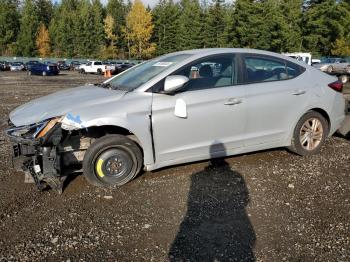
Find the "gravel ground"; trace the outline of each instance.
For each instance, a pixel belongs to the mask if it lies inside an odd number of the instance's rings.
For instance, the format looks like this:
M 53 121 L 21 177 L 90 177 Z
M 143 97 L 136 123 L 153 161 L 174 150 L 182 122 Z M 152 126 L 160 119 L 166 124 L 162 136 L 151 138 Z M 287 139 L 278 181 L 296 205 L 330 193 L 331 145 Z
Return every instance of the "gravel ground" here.
M 8 143 L 2 132 L 3 126 L 0 133 L 0 261 L 86 261 L 90 260 L 129 261 L 177 261 L 186 258 L 190 261 L 350 261 L 349 225 L 350 221 L 349 209 L 350 141 L 340 137 L 329 138 L 319 155 L 301 158 L 282 149 L 277 149 L 231 157 L 213 162 L 207 161 L 167 168 L 154 172 L 145 173 L 123 187 L 113 190 L 106 190 L 90 186 L 81 175 L 69 180 L 62 196 L 53 191 L 38 192 L 33 184 L 24 184 L 24 175 L 11 169 Z M 66 72 L 54 77 L 28 76 L 24 73 L 0 72 L 0 121 L 6 119 L 9 112 L 17 106 L 32 99 L 61 89 L 86 83 L 102 81 L 103 77 L 91 75 L 80 75 L 74 72 Z

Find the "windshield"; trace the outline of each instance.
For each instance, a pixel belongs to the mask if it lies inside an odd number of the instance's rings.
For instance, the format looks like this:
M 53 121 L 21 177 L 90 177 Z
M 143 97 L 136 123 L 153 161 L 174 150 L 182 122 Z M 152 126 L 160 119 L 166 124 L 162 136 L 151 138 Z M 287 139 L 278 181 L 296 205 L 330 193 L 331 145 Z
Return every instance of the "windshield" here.
M 174 66 L 185 59 L 191 56 L 190 54 L 177 54 L 179 55 L 166 56 L 158 57 L 131 68 L 127 71 L 111 80 L 108 84 L 110 84 L 112 88 L 115 88 L 127 91 L 131 91 L 137 88 L 143 84 L 147 82 L 160 73 L 169 68 Z
M 321 62 L 324 63 L 334 63 L 338 61 L 340 59 L 336 58 L 325 58 L 324 60 L 323 58 Z

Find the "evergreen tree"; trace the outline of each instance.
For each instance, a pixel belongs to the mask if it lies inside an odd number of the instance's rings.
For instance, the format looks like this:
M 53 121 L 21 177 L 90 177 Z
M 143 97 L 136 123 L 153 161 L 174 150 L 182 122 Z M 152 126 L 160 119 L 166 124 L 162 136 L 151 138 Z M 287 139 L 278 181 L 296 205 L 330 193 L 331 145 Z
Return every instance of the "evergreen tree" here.
M 123 37 L 122 36 L 122 29 L 125 25 L 125 17 L 128 11 L 129 11 L 123 0 L 109 0 L 107 5 L 106 12 L 107 10 L 107 15 L 111 15 L 114 21 L 114 26 L 113 33 L 118 37 L 118 41 L 116 43 L 116 47 L 119 49 L 126 49 L 127 44 Z
M 202 34 L 203 42 L 203 46 L 208 48 L 217 47 L 225 47 L 227 44 L 227 38 L 225 34 L 225 27 L 226 23 L 225 19 L 226 15 L 225 13 L 225 9 L 222 5 L 222 0 L 215 0 L 213 5 L 208 8 L 208 11 L 206 16 L 204 29 Z
M 304 38 L 303 39 L 303 44 L 306 49 L 314 53 L 329 55 L 331 54 L 332 43 L 335 43 L 336 39 L 342 38 L 349 30 L 349 19 L 350 15 L 348 10 L 345 5 L 333 0 L 325 0 L 321 1 L 309 1 L 308 6 L 304 14 L 303 29 Z
M 0 0 L 0 54 L 7 55 L 12 55 L 16 51 L 15 48 L 14 43 L 16 40 L 19 29 L 19 14 L 17 9 L 18 5 L 18 0 Z
M 167 53 L 173 52 L 179 49 L 180 37 L 179 32 L 179 22 L 180 8 L 178 4 L 174 4 L 173 0 L 161 0 L 156 7 L 152 11 L 154 26 L 152 41 L 156 43 L 157 47 L 156 54 L 161 55 Z
M 35 40 L 39 25 L 39 19 L 38 10 L 33 0 L 25 0 L 22 12 L 22 16 L 20 20 L 20 30 L 17 43 L 18 47 L 18 54 L 25 56 L 34 56 L 36 53 L 36 47 Z
M 53 12 L 53 5 L 51 1 L 52 0 L 36 0 L 35 4 L 36 4 L 38 12 L 39 20 L 42 23 L 47 27 L 48 27 L 52 18 Z
M 179 36 L 182 38 L 178 45 L 179 50 L 193 49 L 202 47 L 202 35 L 201 37 L 202 29 L 201 20 L 202 12 L 198 0 L 181 0 L 180 2 L 181 10 L 180 8 L 181 14 L 179 17 Z
M 92 5 L 91 9 L 93 18 L 93 28 L 91 33 L 93 34 L 94 42 L 94 48 L 91 50 L 92 54 L 96 54 L 100 51 L 104 44 L 105 35 L 104 32 L 104 10 L 100 0 L 92 0 Z
M 79 15 L 78 11 L 79 1 L 77 0 L 62 0 L 61 4 L 57 8 L 51 21 L 49 30 L 53 45 L 54 51 L 56 56 L 63 56 L 72 57 L 77 54 L 77 49 L 80 49 L 75 46 L 80 44 L 79 40 L 80 40 L 77 36 L 79 32 L 77 24 L 80 23 Z

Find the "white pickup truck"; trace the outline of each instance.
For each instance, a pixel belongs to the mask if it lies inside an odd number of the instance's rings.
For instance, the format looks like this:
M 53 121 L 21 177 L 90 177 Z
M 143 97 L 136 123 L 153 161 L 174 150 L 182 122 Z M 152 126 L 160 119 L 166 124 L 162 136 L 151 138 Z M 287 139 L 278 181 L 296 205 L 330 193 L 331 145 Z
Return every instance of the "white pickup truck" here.
M 108 65 L 103 64 L 101 61 L 89 61 L 88 63 L 80 65 L 79 70 L 80 73 L 93 73 L 102 74 L 107 70 L 113 71 L 115 70 L 114 66 Z

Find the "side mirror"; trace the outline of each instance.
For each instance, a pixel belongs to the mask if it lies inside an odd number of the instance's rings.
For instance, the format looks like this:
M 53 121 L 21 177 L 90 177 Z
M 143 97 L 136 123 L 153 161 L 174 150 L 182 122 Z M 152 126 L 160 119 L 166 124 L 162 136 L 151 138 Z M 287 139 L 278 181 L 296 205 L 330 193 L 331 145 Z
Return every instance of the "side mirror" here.
M 176 91 L 183 87 L 189 80 L 189 78 L 185 76 L 179 75 L 174 75 L 166 77 L 164 85 L 164 93 L 171 93 Z

